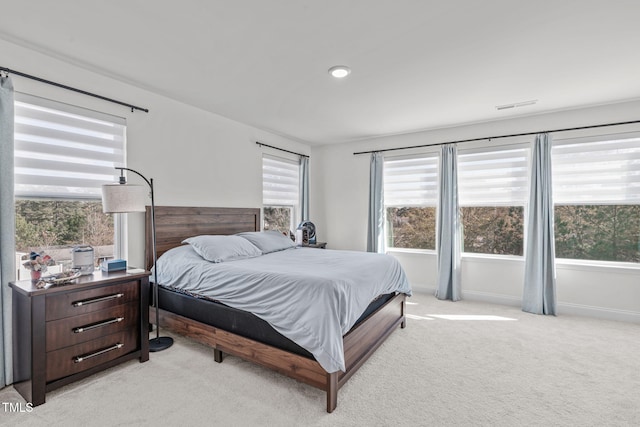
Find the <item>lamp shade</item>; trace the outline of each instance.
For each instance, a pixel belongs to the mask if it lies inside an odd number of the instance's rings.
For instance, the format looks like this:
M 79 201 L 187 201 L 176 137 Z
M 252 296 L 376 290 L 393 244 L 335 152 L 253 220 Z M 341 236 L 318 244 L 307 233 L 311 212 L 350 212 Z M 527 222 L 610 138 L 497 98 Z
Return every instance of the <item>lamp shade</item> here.
M 103 213 L 110 213 L 145 212 L 145 205 L 146 195 L 145 186 L 113 183 L 115 184 L 106 184 L 102 186 L 102 195 Z

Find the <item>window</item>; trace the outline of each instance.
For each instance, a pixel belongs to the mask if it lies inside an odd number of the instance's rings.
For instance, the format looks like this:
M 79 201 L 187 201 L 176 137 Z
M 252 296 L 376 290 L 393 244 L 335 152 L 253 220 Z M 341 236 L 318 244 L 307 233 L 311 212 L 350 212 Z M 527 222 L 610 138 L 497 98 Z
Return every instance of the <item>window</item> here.
M 438 198 L 438 154 L 432 154 L 419 157 L 385 159 L 383 179 L 384 185 L 384 200 L 386 216 L 386 228 L 387 246 L 394 248 L 435 249 L 436 229 L 436 209 Z
M 48 253 L 59 265 L 49 269 L 48 273 L 54 273 L 71 260 L 71 248 L 79 243 L 93 246 L 96 257 L 113 257 L 115 240 L 113 217 L 102 213 L 101 200 L 101 184 L 113 182 L 115 174 L 114 166 L 124 166 L 125 123 L 123 119 L 44 99 L 16 93 L 15 110 L 15 184 L 16 206 L 16 262 L 20 267 L 19 278 L 24 278 L 28 272 L 21 265 L 31 251 Z
M 555 249 L 557 258 L 627 262 L 640 262 L 640 134 L 619 134 L 594 137 L 559 140 L 553 142 L 552 157 L 552 181 L 554 189 Z
M 300 167 L 298 162 L 282 158 L 264 155 L 263 160 L 263 230 L 278 230 L 283 231 L 296 229 L 299 215 L 300 195 Z
M 464 252 L 508 255 L 523 255 L 524 217 L 524 210 L 528 197 L 528 148 L 502 147 L 498 148 L 475 150 L 466 150 L 458 154 L 458 176 L 459 196 L 464 234 Z

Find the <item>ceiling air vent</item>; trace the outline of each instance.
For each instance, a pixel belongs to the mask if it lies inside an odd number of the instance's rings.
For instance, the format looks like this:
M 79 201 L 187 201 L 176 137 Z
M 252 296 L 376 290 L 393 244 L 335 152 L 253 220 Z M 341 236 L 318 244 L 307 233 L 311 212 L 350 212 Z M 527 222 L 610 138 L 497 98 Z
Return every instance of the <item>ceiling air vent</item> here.
M 515 103 L 496 106 L 496 110 L 501 110 L 512 109 L 512 108 L 528 106 L 536 104 L 538 100 L 528 100 L 530 101 L 526 101 Z

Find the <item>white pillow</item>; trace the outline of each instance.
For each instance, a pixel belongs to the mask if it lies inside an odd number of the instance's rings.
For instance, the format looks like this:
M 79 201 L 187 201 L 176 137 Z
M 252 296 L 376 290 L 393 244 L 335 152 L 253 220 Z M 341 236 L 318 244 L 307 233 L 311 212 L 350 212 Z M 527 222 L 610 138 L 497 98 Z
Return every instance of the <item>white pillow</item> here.
M 249 241 L 237 236 L 215 235 L 201 235 L 185 239 L 182 243 L 189 243 L 197 253 L 205 259 L 214 263 L 252 258 L 262 255 L 261 251 Z
M 296 245 L 290 238 L 275 230 L 269 230 L 271 231 L 255 232 L 249 232 L 237 233 L 236 236 L 239 236 L 247 240 L 257 247 L 263 254 L 266 254 L 287 249 L 294 248 Z

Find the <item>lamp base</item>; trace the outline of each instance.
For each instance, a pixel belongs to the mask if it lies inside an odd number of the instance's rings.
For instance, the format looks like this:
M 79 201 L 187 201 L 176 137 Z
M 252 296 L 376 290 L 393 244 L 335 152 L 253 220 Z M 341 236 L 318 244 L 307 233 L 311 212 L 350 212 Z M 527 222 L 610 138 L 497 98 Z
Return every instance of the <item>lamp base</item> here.
M 149 340 L 149 352 L 156 352 L 164 350 L 172 346 L 173 344 L 173 338 L 169 337 L 160 337 L 154 338 Z

